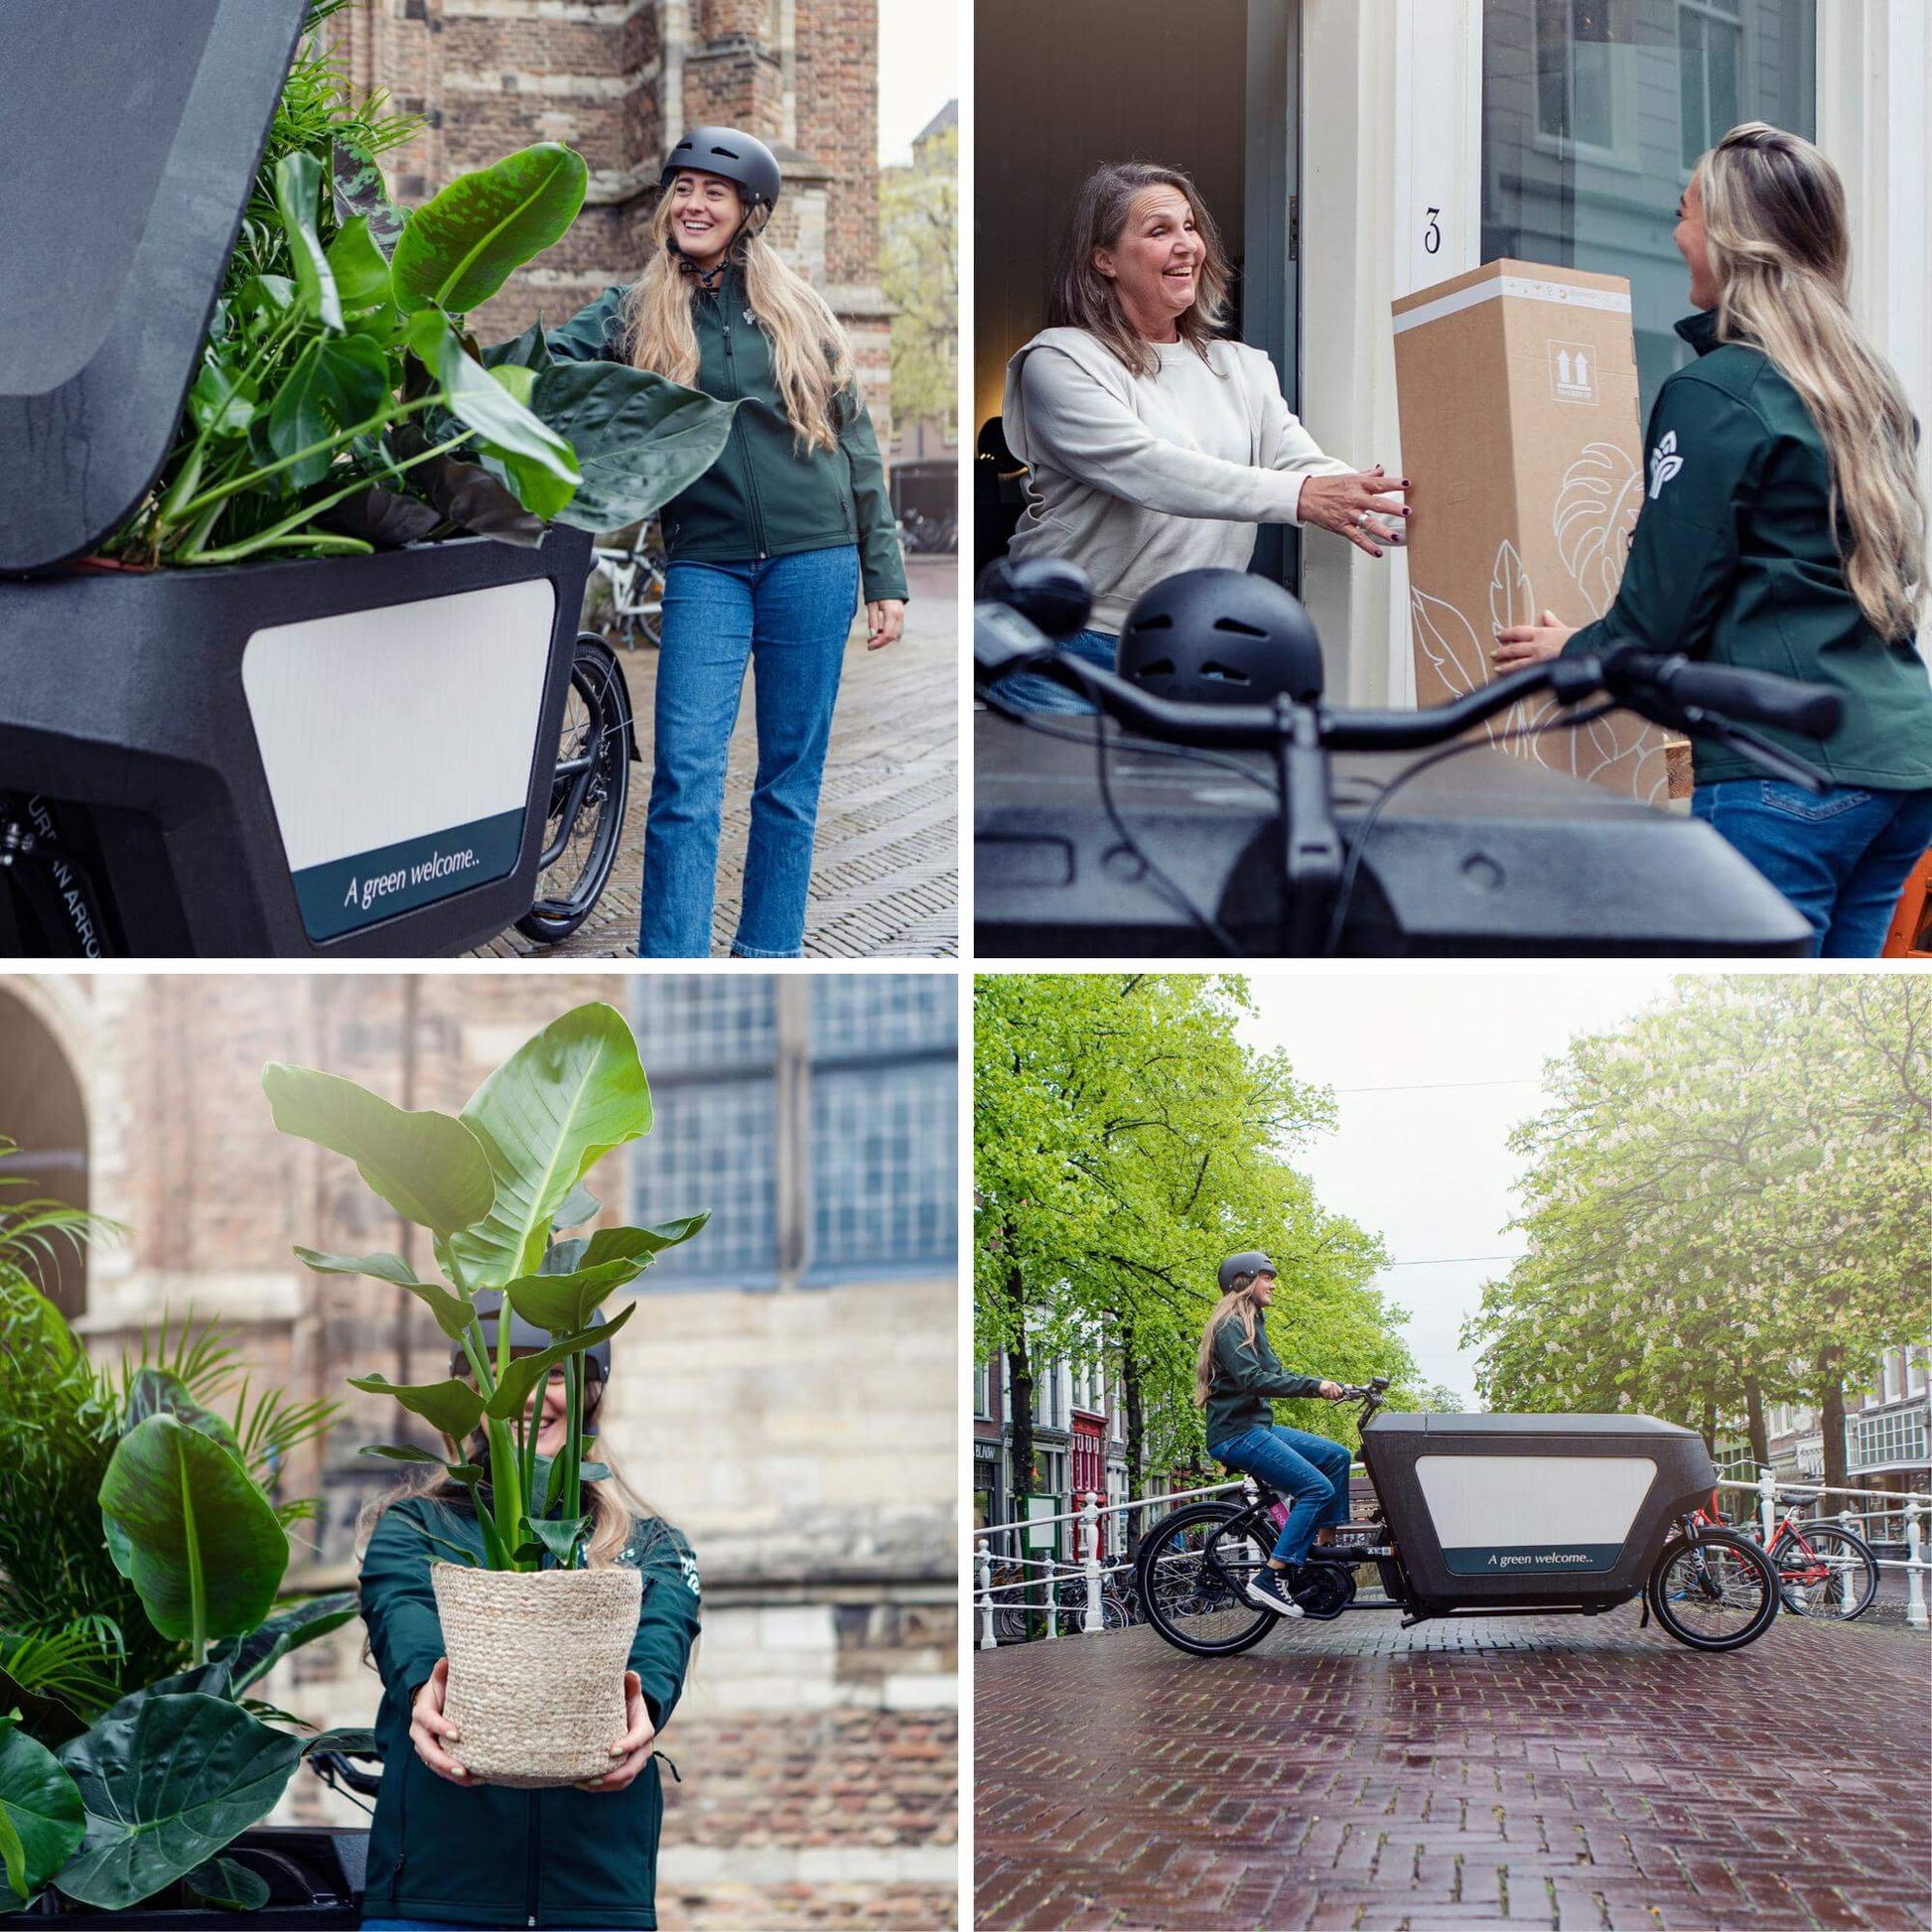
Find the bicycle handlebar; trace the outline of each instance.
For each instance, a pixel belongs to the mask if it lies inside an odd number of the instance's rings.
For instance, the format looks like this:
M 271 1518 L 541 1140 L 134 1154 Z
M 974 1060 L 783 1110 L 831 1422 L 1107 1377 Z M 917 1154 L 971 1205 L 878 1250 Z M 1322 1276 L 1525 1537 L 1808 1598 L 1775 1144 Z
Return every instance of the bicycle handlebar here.
M 1509 673 L 1445 704 L 1407 711 L 1313 707 L 1318 745 L 1331 752 L 1399 752 L 1424 750 L 1448 742 L 1530 696 L 1547 693 L 1569 707 L 1600 691 L 1655 723 L 1695 732 L 1712 731 L 1730 721 L 1762 724 L 1815 737 L 1829 736 L 1842 718 L 1842 698 L 1828 687 L 1620 646 L 1602 656 L 1561 657 Z M 1084 696 L 1117 721 L 1151 738 L 1196 748 L 1268 751 L 1290 739 L 1299 707 L 1286 697 L 1269 704 L 1208 705 L 1161 698 L 1110 671 L 1048 646 L 1041 632 L 1024 617 L 1000 604 L 979 604 L 975 611 L 975 671 L 988 683 L 1022 670 L 1038 672 Z

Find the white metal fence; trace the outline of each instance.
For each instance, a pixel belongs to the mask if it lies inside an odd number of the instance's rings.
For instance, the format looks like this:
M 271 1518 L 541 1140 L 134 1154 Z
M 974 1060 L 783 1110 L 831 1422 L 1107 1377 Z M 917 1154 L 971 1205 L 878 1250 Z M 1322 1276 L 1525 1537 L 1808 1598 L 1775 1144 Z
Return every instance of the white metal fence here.
M 1084 1582 L 1084 1603 L 1078 1609 L 1080 1632 L 1090 1635 L 1104 1630 L 1104 1566 L 1099 1554 L 1101 1518 L 1166 1507 L 1179 1502 L 1252 1486 L 1245 1477 L 1199 1488 L 1107 1505 L 1097 1492 L 1087 1492 L 1079 1508 L 1024 1522 L 984 1525 L 976 1533 L 974 1601 L 981 1649 L 997 1649 L 996 1612 L 1003 1596 L 1007 1607 L 1044 1611 L 1046 1639 L 1056 1638 L 1062 1612 L 1057 1589 L 1071 1576 Z M 1778 1496 L 1793 1493 L 1811 1500 L 1825 1495 L 1856 1497 L 1879 1506 L 1818 1513 L 1802 1520 L 1840 1525 L 1870 1542 L 1904 1542 L 1906 1558 L 1877 1557 L 1879 1568 L 1906 1572 L 1906 1624 L 1916 1629 L 1930 1628 L 1924 1579 L 1932 1564 L 1925 1559 L 1925 1526 L 1932 1517 L 1932 1503 L 1926 1497 L 1778 1480 L 1770 1469 L 1761 1469 L 1755 1482 L 1721 1477 L 1718 1487 L 1756 1495 L 1761 1535 L 1768 1549 L 1779 1527 Z M 992 1537 L 1008 1532 L 1025 1532 L 1061 1523 L 1077 1523 L 1080 1557 L 1074 1565 L 1023 1555 L 1001 1561 L 1039 1574 L 994 1584 Z M 1873 1536 L 1870 1524 L 1897 1518 L 1902 1523 L 1903 1537 Z M 1028 1602 L 1025 1593 L 1043 1585 L 1044 1604 Z

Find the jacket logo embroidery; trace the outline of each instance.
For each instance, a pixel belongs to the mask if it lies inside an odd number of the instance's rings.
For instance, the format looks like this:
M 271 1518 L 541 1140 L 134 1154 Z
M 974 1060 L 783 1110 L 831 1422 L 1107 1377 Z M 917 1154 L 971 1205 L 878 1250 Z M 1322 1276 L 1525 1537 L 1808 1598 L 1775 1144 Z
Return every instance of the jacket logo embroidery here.
M 1658 498 L 1664 485 L 1678 475 L 1684 467 L 1684 460 L 1677 452 L 1677 437 L 1673 430 L 1666 433 L 1651 454 L 1649 495 L 1653 500 Z

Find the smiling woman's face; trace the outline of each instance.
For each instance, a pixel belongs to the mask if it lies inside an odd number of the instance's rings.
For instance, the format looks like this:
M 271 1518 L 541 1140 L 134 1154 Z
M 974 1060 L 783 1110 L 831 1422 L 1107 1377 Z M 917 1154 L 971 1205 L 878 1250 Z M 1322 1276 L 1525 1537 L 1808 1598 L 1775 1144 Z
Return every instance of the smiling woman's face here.
M 671 230 L 680 251 L 700 268 L 709 266 L 724 253 L 744 219 L 745 206 L 736 186 L 722 177 L 687 171 L 675 175 L 671 188 Z
M 1175 320 L 1194 304 L 1207 251 L 1186 197 L 1173 187 L 1158 186 L 1139 193 L 1131 204 L 1120 237 L 1112 247 L 1094 250 L 1094 268 L 1114 282 L 1129 322 L 1147 341 L 1172 342 L 1179 339 Z

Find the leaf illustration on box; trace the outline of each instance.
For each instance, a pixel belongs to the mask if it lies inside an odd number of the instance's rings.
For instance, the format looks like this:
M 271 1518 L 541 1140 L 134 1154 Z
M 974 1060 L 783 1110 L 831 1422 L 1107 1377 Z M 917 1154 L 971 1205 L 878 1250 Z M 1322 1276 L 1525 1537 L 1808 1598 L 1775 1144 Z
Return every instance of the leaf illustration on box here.
M 1511 539 L 1505 537 L 1499 545 L 1494 562 L 1489 592 L 1492 633 L 1513 625 L 1532 624 L 1536 621 L 1534 593 L 1518 552 Z
M 1452 605 L 1411 589 L 1412 624 L 1415 644 L 1449 696 L 1463 696 L 1488 681 L 1481 644 L 1468 621 Z
M 1642 478 L 1630 454 L 1614 444 L 1592 441 L 1567 470 L 1553 510 L 1553 530 L 1559 558 L 1577 586 L 1591 617 L 1600 617 L 1613 601 L 1642 496 Z

